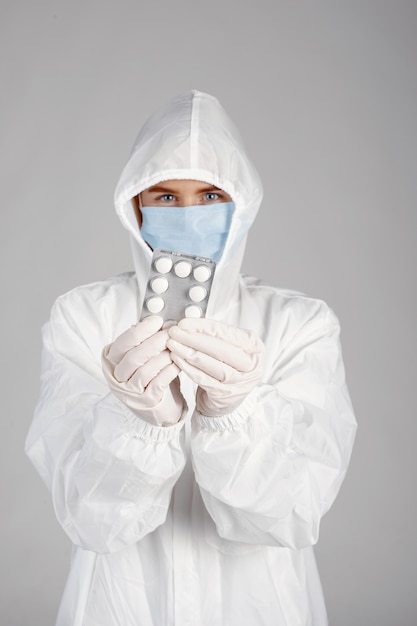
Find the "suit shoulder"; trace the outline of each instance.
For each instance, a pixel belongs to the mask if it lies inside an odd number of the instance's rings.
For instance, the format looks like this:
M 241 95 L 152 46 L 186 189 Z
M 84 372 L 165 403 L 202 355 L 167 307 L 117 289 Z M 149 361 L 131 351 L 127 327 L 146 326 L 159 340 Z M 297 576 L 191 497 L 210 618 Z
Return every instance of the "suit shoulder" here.
M 280 317 L 287 317 L 289 321 L 298 325 L 303 325 L 309 321 L 314 320 L 321 322 L 339 324 L 335 314 L 325 301 L 319 298 L 309 296 L 299 291 L 270 285 L 259 279 L 248 276 L 243 276 L 243 285 L 251 300 L 259 307 L 263 309 L 263 314 L 269 313 L 273 318 L 276 315 Z

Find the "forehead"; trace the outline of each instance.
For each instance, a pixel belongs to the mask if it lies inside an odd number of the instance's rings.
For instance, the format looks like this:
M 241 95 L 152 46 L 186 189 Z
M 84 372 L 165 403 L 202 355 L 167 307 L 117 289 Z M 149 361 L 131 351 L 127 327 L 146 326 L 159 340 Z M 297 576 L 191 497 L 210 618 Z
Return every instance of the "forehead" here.
M 218 190 L 218 188 L 212 184 L 201 181 L 193 180 L 186 180 L 181 179 L 177 180 L 172 180 L 162 181 L 146 189 L 147 192 L 164 193 L 168 192 L 173 193 L 199 193 L 211 190 Z

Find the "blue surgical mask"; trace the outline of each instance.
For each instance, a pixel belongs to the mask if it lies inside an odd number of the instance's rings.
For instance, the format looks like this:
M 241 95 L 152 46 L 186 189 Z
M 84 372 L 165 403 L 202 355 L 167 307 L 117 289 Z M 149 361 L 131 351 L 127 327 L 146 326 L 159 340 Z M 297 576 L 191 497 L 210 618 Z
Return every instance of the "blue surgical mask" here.
M 209 258 L 217 262 L 220 260 L 228 235 L 235 206 L 234 202 L 182 207 L 141 207 L 142 216 L 143 220 L 141 230 L 142 237 L 153 249 L 158 248 Z

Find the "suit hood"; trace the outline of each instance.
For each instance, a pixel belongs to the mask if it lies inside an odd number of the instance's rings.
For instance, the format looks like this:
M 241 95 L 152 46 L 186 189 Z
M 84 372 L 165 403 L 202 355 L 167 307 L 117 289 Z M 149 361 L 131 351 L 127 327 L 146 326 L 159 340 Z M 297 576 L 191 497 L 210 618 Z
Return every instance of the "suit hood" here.
M 225 247 L 214 278 L 207 315 L 214 318 L 223 317 L 238 290 L 238 279 L 248 231 L 256 216 L 262 197 L 262 186 L 258 174 L 245 153 L 238 131 L 216 98 L 208 94 L 193 90 L 184 93 L 173 99 L 164 107 L 149 118 L 140 131 L 134 145 L 129 159 L 123 170 L 115 192 L 115 209 L 123 225 L 129 231 L 140 298 L 144 295 L 152 254 L 151 250 L 141 236 L 132 199 L 142 191 L 164 180 L 179 179 L 191 179 L 198 180 L 217 186 L 229 194 L 236 205 Z

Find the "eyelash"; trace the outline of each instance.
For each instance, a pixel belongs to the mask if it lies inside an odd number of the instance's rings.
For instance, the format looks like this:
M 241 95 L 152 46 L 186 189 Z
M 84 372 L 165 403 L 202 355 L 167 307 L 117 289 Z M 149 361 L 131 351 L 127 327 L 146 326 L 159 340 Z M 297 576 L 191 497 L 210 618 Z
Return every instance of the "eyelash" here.
M 211 192 L 206 192 L 203 194 L 204 200 L 209 202 L 221 199 L 222 195 L 218 192 L 210 191 Z M 158 196 L 157 200 L 159 201 L 168 203 L 177 201 L 176 200 L 176 196 L 173 194 L 169 193 L 165 193 Z M 207 197 L 209 196 L 214 196 L 212 197 Z

